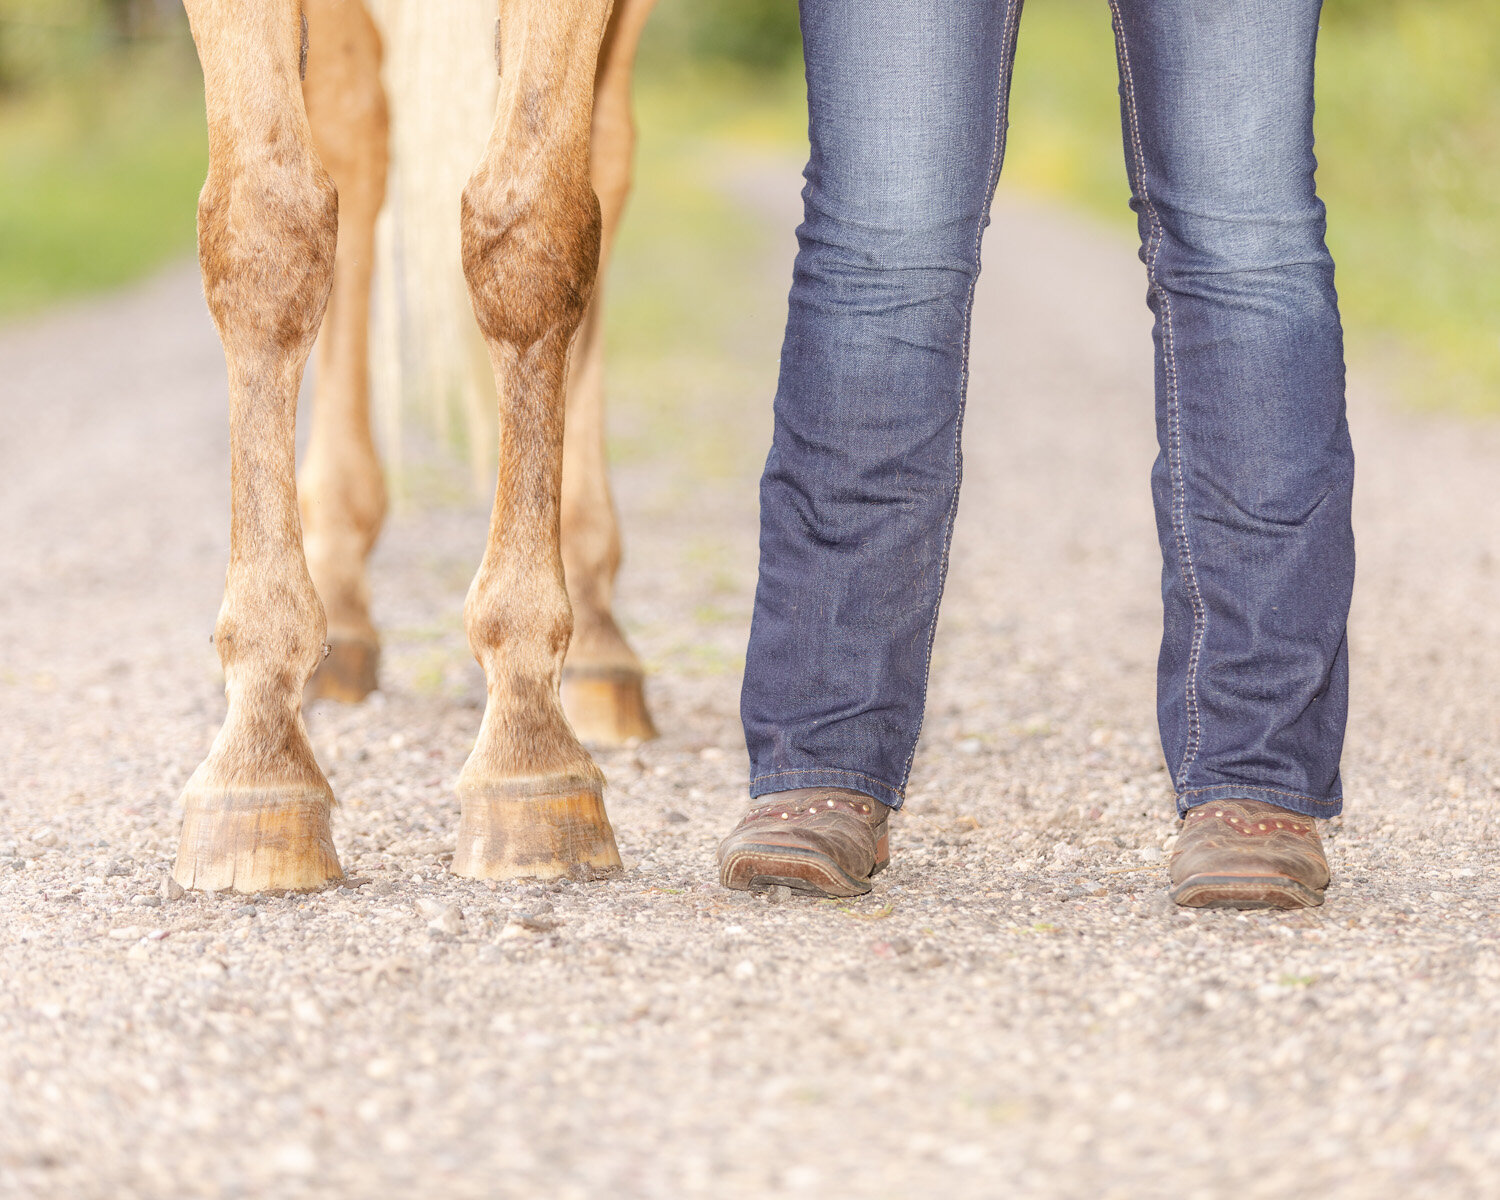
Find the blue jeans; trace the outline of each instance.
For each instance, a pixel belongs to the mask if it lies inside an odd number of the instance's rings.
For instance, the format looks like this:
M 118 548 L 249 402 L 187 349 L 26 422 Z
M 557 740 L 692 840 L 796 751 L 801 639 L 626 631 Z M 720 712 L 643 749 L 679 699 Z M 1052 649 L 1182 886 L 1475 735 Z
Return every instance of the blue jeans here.
M 1347 704 L 1346 622 L 1355 563 L 1350 517 L 1353 463 L 1345 415 L 1342 337 L 1312 149 L 1313 69 L 1320 0 L 1113 0 L 1125 150 L 1155 323 L 1158 455 L 1151 478 L 1163 563 L 1164 632 L 1158 670 L 1158 722 L 1180 809 L 1231 796 L 1260 799 L 1303 814 L 1328 817 L 1341 810 L 1339 767 Z M 1004 154 L 1008 89 L 1021 0 L 801 0 L 812 141 L 770 451 L 761 486 L 761 562 L 742 701 L 754 796 L 805 786 L 845 786 L 899 807 L 920 731 L 931 650 L 959 488 L 970 314 L 988 208 Z

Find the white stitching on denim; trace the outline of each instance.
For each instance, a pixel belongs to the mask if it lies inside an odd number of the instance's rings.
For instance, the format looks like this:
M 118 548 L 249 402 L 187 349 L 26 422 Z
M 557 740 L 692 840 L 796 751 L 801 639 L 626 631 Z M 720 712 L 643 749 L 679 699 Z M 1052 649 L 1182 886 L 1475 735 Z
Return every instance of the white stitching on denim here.
M 1133 75 L 1119 0 L 1109 0 L 1123 80 L 1139 190 L 1152 227 L 1148 240 L 1146 260 L 1149 285 L 1162 303 L 1163 349 L 1167 375 L 1168 439 L 1168 460 L 1173 489 L 1172 518 L 1179 562 L 1187 582 L 1194 626 L 1185 682 L 1185 701 L 1188 712 L 1188 739 L 1175 781 L 1177 789 L 1183 790 L 1201 744 L 1201 722 L 1197 694 L 1197 674 L 1206 628 L 1206 615 L 1187 533 L 1185 471 L 1183 467 L 1180 400 L 1170 296 L 1157 277 L 1157 260 L 1164 235 L 1163 224 L 1149 193 Z
M 1342 801 L 1342 795 L 1324 799 L 1313 797 L 1306 794 L 1256 785 L 1218 784 L 1183 791 L 1178 795 L 1183 798 L 1225 788 L 1239 788 L 1248 792 L 1266 793 L 1298 799 L 1311 804 L 1324 805 L 1331 805 Z
M 760 781 L 786 775 L 796 775 L 812 773 L 846 775 L 872 783 L 898 794 L 899 790 L 882 780 L 854 771 L 842 768 L 809 767 L 805 768 L 794 768 L 760 774 L 750 780 L 751 786 Z
M 960 384 L 958 415 L 955 423 L 954 456 L 955 474 L 952 497 L 945 524 L 944 544 L 938 583 L 938 595 L 928 633 L 919 718 L 896 794 L 903 797 L 925 719 L 925 704 L 940 604 L 946 580 L 962 475 L 962 429 L 966 409 L 973 300 L 978 278 L 983 233 L 992 204 L 1004 154 L 1010 81 L 1014 63 L 1017 24 L 1025 0 L 1009 0 L 1006 23 L 1002 36 L 1002 54 L 995 105 L 995 123 L 989 172 L 989 193 L 975 233 L 975 272 L 965 302 L 965 334 L 963 346 L 963 372 Z

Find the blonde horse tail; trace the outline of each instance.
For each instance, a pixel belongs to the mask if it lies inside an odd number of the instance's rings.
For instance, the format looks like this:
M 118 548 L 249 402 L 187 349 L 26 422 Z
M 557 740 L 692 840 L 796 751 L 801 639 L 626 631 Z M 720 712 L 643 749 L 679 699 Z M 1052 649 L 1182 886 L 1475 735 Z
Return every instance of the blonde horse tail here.
M 391 110 L 391 164 L 386 204 L 377 229 L 377 261 L 371 363 L 373 405 L 395 495 L 404 493 L 401 445 L 409 423 L 424 426 L 441 441 L 464 446 L 477 492 L 485 492 L 491 480 L 497 407 L 491 369 L 475 322 L 460 261 L 458 197 L 479 159 L 494 120 L 498 91 L 494 0 L 365 0 L 384 38 L 384 81 Z

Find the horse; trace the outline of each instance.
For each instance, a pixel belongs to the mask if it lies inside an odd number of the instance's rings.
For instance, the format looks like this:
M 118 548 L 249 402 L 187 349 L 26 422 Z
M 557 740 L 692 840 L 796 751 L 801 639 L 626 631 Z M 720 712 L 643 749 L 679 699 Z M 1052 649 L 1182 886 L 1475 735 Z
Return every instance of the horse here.
M 366 563 L 387 511 L 386 488 L 372 430 L 369 368 L 372 268 L 388 170 L 391 112 L 382 78 L 383 31 L 366 0 L 184 0 L 205 83 L 209 168 L 198 206 L 198 249 L 206 304 L 224 348 L 229 385 L 231 517 L 227 581 L 213 636 L 224 674 L 228 712 L 207 757 L 187 781 L 174 877 L 182 887 L 216 891 L 312 890 L 343 877 L 330 824 L 334 793 L 314 757 L 301 712 L 305 697 L 359 701 L 378 685 L 379 636 L 370 616 Z M 461 269 L 498 396 L 497 480 L 486 548 L 463 607 L 469 644 L 484 672 L 488 697 L 475 744 L 457 780 L 460 818 L 452 871 L 473 879 L 589 877 L 621 868 L 600 772 L 583 743 L 620 744 L 655 736 L 642 691 L 642 667 L 611 614 L 621 546 L 604 465 L 601 320 L 596 294 L 629 189 L 633 141 L 629 83 L 649 0 L 492 0 L 498 92 L 488 138 L 458 200 Z M 310 433 L 299 477 L 295 462 L 295 419 L 302 374 L 316 344 L 317 358 Z M 451 86 L 494 87 L 493 79 L 453 79 Z

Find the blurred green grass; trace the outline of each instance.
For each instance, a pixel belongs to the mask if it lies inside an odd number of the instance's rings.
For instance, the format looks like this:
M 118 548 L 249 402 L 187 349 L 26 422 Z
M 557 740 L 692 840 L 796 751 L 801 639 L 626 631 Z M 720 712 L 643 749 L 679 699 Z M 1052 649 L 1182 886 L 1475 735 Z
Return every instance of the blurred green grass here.
M 696 480 L 725 478 L 741 465 L 746 440 L 761 445 L 768 411 L 764 404 L 743 412 L 745 396 L 773 393 L 788 276 L 783 266 L 793 244 L 791 229 L 774 231 L 732 201 L 734 178 L 764 157 L 778 178 L 801 153 L 805 120 L 799 80 L 785 71 L 764 72 L 730 64 L 707 70 L 681 61 L 646 61 L 638 75 L 636 184 L 607 277 L 612 458 L 617 462 L 661 461 L 663 448 L 680 447 L 673 485 L 687 498 Z M 776 279 L 765 278 L 775 262 Z
M 1329 208 L 1329 237 L 1352 356 L 1379 370 L 1415 405 L 1500 415 L 1500 110 L 1500 10 L 1492 0 L 1331 0 L 1325 8 L 1318 58 L 1317 139 L 1320 190 Z M 1133 229 L 1122 155 L 1113 42 L 1107 7 L 1093 0 L 1034 0 L 1022 15 L 1006 176 L 1011 183 L 1068 200 L 1126 229 Z
M 1414 403 L 1477 413 L 1500 413 L 1500 72 L 1500 11 L 1492 0 L 1328 0 L 1319 51 L 1319 168 L 1352 352 L 1377 367 Z M 194 200 L 206 166 L 199 82 L 179 25 L 122 48 L 97 31 L 132 8 L 132 0 L 0 0 L 0 316 L 30 312 L 65 297 L 123 283 L 192 248 Z M 638 244 L 691 247 L 658 252 L 666 266 L 638 284 L 627 320 L 634 345 L 665 345 L 700 323 L 726 320 L 723 296 L 683 305 L 703 278 L 729 278 L 744 235 L 725 219 L 710 176 L 735 145 L 794 155 L 804 144 L 793 0 L 662 0 L 643 47 L 639 91 L 642 190 L 628 218 Z M 1031 0 L 1022 19 L 1006 183 L 1057 198 L 1131 230 L 1120 142 L 1112 37 L 1103 0 Z M 673 186 L 651 199 L 649 180 L 654 171 L 669 173 Z M 17 57 L 14 48 L 54 47 Z
M 193 249 L 195 201 L 207 167 L 201 84 L 183 23 L 167 24 L 157 15 L 128 42 L 136 16 L 122 5 L 81 0 L 0 0 L 0 317 L 24 315 L 63 299 L 123 284 Z

